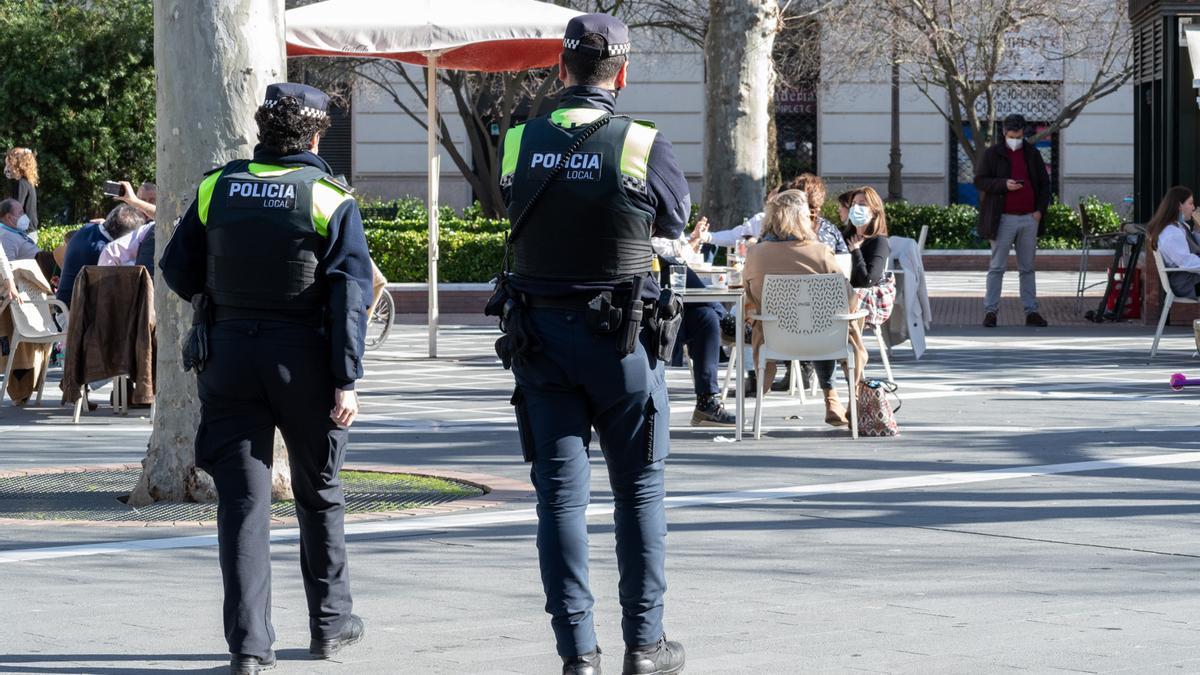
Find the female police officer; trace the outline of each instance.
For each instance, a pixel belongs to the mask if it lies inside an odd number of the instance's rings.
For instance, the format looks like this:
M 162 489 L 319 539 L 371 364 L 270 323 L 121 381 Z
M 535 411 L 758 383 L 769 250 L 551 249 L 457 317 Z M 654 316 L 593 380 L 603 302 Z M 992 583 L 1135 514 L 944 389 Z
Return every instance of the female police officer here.
M 613 489 L 626 674 L 674 674 L 684 669 L 683 647 L 664 638 L 663 615 L 665 536 L 663 461 L 667 454 L 669 413 L 662 366 L 637 337 L 643 301 L 659 300 L 657 284 L 651 275 L 651 235 L 678 238 L 691 211 L 688 189 L 669 144 L 650 124 L 612 116 L 617 91 L 625 85 L 629 35 L 626 25 L 606 14 L 576 16 L 567 26 L 559 73 L 565 85 L 557 111 L 509 130 L 503 147 L 501 184 L 514 224 L 510 239 L 515 256 L 514 273 L 503 280 L 514 296 L 508 318 L 521 324 L 521 339 L 513 323 L 497 351 L 513 368 L 518 387 L 513 396 L 522 443 L 538 498 L 538 551 L 547 608 L 566 675 L 594 675 L 601 671 L 588 578 L 586 511 L 590 489 L 588 448 L 592 427 L 597 431 Z M 519 343 L 538 347 L 510 351 L 502 345 Z
M 218 529 L 224 591 L 224 626 L 235 675 L 256 673 L 275 665 L 270 608 L 269 512 L 274 429 L 279 427 L 288 451 L 299 528 L 301 568 L 310 616 L 310 653 L 322 659 L 363 637 L 362 619 L 352 614 L 344 536 L 344 497 L 338 476 L 345 454 L 348 429 L 358 411 L 354 383 L 360 376 L 367 305 L 371 296 L 371 268 L 360 214 L 349 189 L 331 177 L 328 165 L 316 153 L 320 137 L 329 125 L 326 94 L 312 87 L 284 82 L 270 86 L 256 116 L 260 141 L 251 160 L 237 160 L 208 174 L 165 250 L 160 264 L 166 284 L 196 307 L 203 330 L 190 336 L 192 350 L 184 360 L 198 369 L 201 418 L 196 438 L 196 464 L 213 476 L 219 496 Z

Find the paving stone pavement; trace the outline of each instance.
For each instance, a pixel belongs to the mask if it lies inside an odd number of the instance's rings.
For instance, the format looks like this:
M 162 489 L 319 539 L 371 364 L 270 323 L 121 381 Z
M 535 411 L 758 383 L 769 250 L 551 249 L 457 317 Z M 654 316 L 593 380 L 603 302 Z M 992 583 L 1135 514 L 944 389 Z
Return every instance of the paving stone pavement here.
M 1156 361 L 1146 364 L 1151 332 L 1141 325 L 1033 328 L 935 328 L 927 355 L 919 363 L 903 345 L 892 357 L 903 400 L 901 438 L 850 440 L 845 431 L 824 427 L 819 402 L 767 397 L 764 440 L 732 443 L 730 431 L 693 429 L 687 370 L 669 371 L 672 404 L 667 631 L 689 649 L 688 673 L 807 673 L 1200 672 L 1200 605 L 1195 579 L 1200 568 L 1197 391 L 1172 392 L 1164 384 L 1171 373 L 1200 371 L 1188 330 L 1171 328 Z M 498 509 L 354 525 L 349 546 L 356 610 L 368 620 L 368 639 L 331 663 L 306 660 L 307 629 L 296 542 L 282 529 L 273 548 L 274 616 L 282 673 L 557 673 L 559 668 L 542 603 L 530 502 L 513 502 Z M 37 524 L 0 528 L 0 572 L 5 610 L 0 621 L 0 673 L 224 673 L 217 553 L 209 538 L 184 548 L 178 537 L 213 533 L 204 528 L 124 529 Z M 525 480 L 508 398 L 512 380 L 490 351 L 496 333 L 488 326 L 445 327 L 438 361 L 426 359 L 423 328 L 399 325 L 388 345 L 368 357 L 362 418 L 353 431 L 349 462 L 481 473 Z M 104 406 L 73 428 L 67 408 L 0 409 L 0 469 L 136 462 L 143 452 L 150 426 L 145 418 L 114 418 Z M 609 497 L 600 452 L 593 452 L 592 578 L 598 629 L 608 672 L 617 672 L 621 650 Z M 96 544 L 107 548 L 74 548 L 45 559 L 35 549 Z

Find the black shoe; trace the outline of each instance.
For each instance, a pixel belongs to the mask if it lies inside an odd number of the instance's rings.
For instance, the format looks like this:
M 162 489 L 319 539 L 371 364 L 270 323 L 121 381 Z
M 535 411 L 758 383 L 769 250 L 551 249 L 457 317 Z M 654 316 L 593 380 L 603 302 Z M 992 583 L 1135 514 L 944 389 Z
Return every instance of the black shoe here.
M 736 416 L 726 411 L 721 402 L 715 395 L 709 395 L 698 399 L 691 421 L 691 426 L 728 427 L 736 426 Z
M 230 671 L 231 675 L 252 675 L 274 669 L 276 665 L 276 659 L 273 650 L 265 659 L 258 657 L 249 655 L 239 654 L 232 655 L 230 665 Z
M 345 627 L 337 637 L 323 639 L 313 638 L 310 643 L 310 654 L 319 659 L 327 659 L 345 647 L 359 642 L 365 634 L 365 628 L 363 620 L 352 613 Z
M 1026 313 L 1026 325 L 1034 327 L 1047 327 L 1048 323 L 1037 311 Z
M 987 328 L 992 328 L 996 327 L 997 323 L 997 317 L 996 312 L 986 312 L 983 321 L 983 326 Z
M 655 644 L 626 649 L 622 673 L 626 675 L 675 675 L 683 671 L 685 662 L 684 650 L 680 642 L 668 641 L 664 636 Z
M 783 362 L 778 362 L 784 364 L 784 368 L 782 370 L 782 378 L 771 383 L 770 391 L 775 392 L 786 392 L 790 390 L 791 372 L 791 361 L 785 361 Z
M 601 650 L 598 648 L 591 652 L 581 655 L 573 657 L 563 657 L 563 664 L 562 675 L 601 675 Z

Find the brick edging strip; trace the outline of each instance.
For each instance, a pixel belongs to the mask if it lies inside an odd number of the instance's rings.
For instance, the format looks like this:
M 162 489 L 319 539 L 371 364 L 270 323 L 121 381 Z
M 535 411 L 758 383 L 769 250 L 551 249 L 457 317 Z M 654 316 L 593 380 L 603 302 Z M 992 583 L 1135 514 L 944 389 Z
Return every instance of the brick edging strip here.
M 454 500 L 447 503 L 396 511 L 347 514 L 345 518 L 346 523 L 373 520 L 383 520 L 431 515 L 442 515 L 464 511 L 498 507 L 511 503 L 531 500 L 534 494 L 531 486 L 527 483 L 489 474 L 408 467 L 351 464 L 343 466 L 342 470 L 387 473 L 399 473 L 450 480 L 470 485 L 485 491 L 482 495 Z M 83 525 L 122 528 L 134 528 L 215 527 L 216 521 L 108 521 L 86 520 L 43 520 L 8 518 L 0 518 L 0 525 L 61 527 Z M 0 479 L 28 476 L 139 469 L 143 466 L 139 463 L 64 467 L 45 467 L 11 470 L 0 470 Z M 272 518 L 272 525 L 296 525 L 296 518 Z

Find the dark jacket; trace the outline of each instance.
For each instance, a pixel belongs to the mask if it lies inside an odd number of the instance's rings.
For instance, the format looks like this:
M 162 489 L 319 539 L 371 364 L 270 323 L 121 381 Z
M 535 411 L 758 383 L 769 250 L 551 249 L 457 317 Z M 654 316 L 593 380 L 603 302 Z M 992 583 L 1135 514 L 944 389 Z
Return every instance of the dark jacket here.
M 135 404 L 150 404 L 154 402 L 155 335 L 156 319 L 153 304 L 153 284 L 147 269 L 132 266 L 103 267 L 91 265 L 80 269 L 76 284 L 76 302 L 70 313 L 61 386 L 65 403 L 74 403 L 80 398 L 82 384 L 127 374 L 135 386 L 131 402 Z
M 27 179 L 20 179 L 9 179 L 8 192 L 10 197 L 20 202 L 25 214 L 30 218 L 30 230 L 34 231 L 39 228 L 37 190 Z
M 77 276 L 84 267 L 97 265 L 101 253 L 112 240 L 101 224 L 93 223 L 84 226 L 76 232 L 67 244 L 56 298 L 70 308 Z
M 331 368 L 335 385 L 343 389 L 353 389 L 355 381 L 362 377 L 362 360 L 368 308 L 372 294 L 372 270 L 361 215 L 355 200 L 347 199 L 335 210 L 328 222 L 328 247 L 318 270 L 327 277 L 329 291 L 327 328 L 331 349 Z M 194 200 L 175 230 L 159 261 L 164 280 L 169 288 L 187 301 L 194 295 L 204 292 L 207 269 L 207 236 L 205 226 L 200 220 Z M 313 166 L 331 174 L 331 170 L 323 159 L 310 152 L 282 156 L 260 146 L 255 149 L 253 160 L 260 162 L 287 166 L 302 165 Z
M 1004 212 L 1007 193 L 1007 181 L 1011 176 L 1011 169 L 1006 143 L 1002 140 L 986 150 L 975 170 L 974 184 L 979 193 L 980 200 L 977 230 L 980 237 L 989 240 L 995 239 L 1001 217 Z M 1038 236 L 1044 235 L 1045 218 L 1051 199 L 1051 187 L 1048 173 L 1040 153 L 1036 147 L 1026 141 L 1024 145 L 1024 158 L 1034 192 L 1036 210 L 1042 214 L 1038 229 Z

